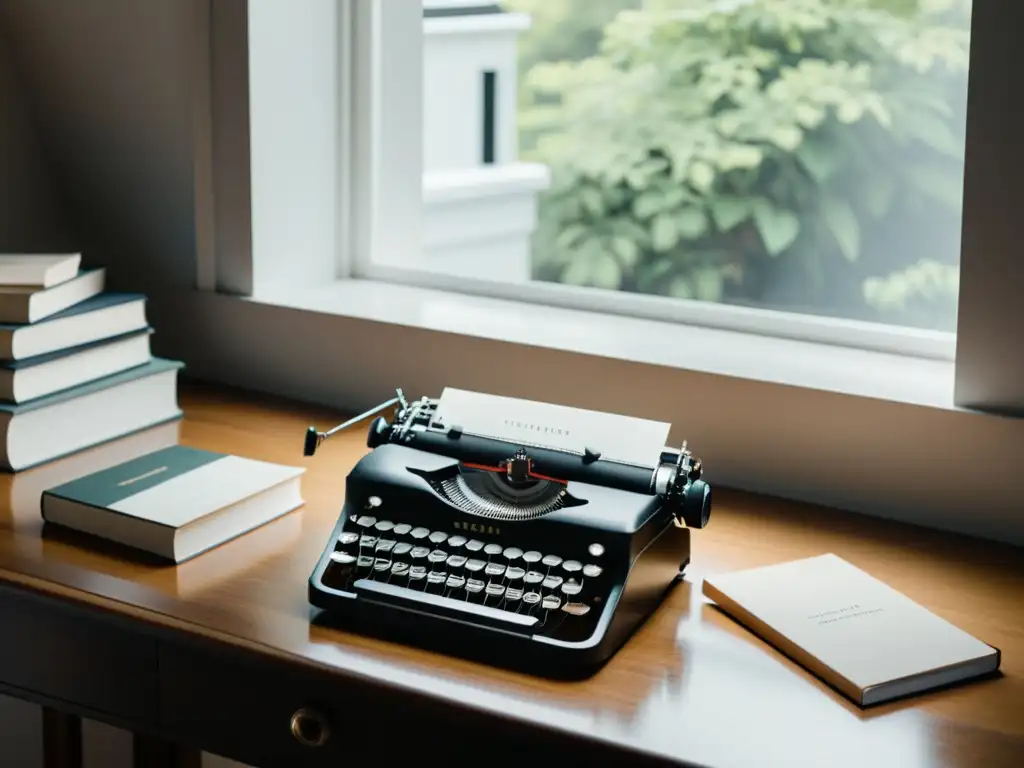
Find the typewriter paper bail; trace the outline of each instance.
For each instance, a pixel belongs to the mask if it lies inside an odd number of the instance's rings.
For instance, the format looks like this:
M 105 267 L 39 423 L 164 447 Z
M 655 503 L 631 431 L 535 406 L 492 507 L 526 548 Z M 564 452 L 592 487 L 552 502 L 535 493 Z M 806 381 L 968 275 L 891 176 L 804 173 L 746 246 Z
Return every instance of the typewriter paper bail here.
M 449 388 L 445 388 L 439 400 L 434 420 L 447 427 L 458 426 L 465 432 L 529 446 L 541 447 L 581 454 L 587 448 L 601 452 L 602 458 L 644 467 L 655 467 L 668 440 L 671 424 L 627 416 Z

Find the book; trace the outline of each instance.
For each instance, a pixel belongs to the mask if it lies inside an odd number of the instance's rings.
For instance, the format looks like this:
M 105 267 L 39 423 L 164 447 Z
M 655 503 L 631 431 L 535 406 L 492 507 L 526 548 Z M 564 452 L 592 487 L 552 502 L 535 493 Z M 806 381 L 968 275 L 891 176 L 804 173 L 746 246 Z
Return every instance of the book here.
M 1001 653 L 833 553 L 811 558 L 705 578 L 702 592 L 732 618 L 859 705 L 864 707 L 974 678 L 998 670 Z
M 78 274 L 81 263 L 81 254 L 0 254 L 0 286 L 29 286 L 46 288 L 61 284 Z
M 154 357 L 147 364 L 67 390 L 22 404 L 0 403 L 0 467 L 9 471 L 21 471 L 183 416 L 177 401 L 177 375 L 183 363 Z
M 80 302 L 102 293 L 105 286 L 105 268 L 82 270 L 73 278 L 52 287 L 0 285 L 0 323 L 34 323 L 54 315 Z
M 261 526 L 303 505 L 300 481 L 306 469 L 177 445 L 143 456 L 45 491 L 42 496 L 42 518 L 47 522 L 105 538 L 180 563 Z
M 0 360 L 17 360 L 34 357 L 147 328 L 146 298 L 143 294 L 106 292 L 80 302 L 47 318 L 31 324 L 0 324 Z
M 150 328 L 121 336 L 121 337 L 94 342 L 71 349 L 22 360 L 0 363 L 0 400 L 13 403 L 23 403 L 84 384 L 146 363 L 151 359 Z
M 80 451 L 70 455 L 12 475 L 10 479 L 10 508 L 14 516 L 27 520 L 39 521 L 42 492 L 50 488 L 127 461 L 132 458 L 177 444 L 180 439 L 182 420 L 172 420 L 120 437 Z

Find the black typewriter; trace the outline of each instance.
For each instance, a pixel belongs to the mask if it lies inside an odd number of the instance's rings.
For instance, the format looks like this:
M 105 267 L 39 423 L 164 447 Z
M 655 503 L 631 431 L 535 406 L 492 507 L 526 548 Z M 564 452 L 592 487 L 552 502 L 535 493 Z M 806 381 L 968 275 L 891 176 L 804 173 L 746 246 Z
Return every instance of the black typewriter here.
M 310 457 L 330 435 L 394 406 L 392 422 L 379 415 L 369 426 L 370 449 L 347 476 L 343 510 L 309 581 L 309 602 L 349 628 L 499 663 L 559 675 L 589 674 L 611 658 L 681 577 L 690 557 L 690 529 L 707 525 L 711 503 L 710 487 L 701 478 L 701 463 L 686 448 L 665 449 L 669 426 L 615 415 L 446 389 L 441 398 L 407 402 L 400 389 L 396 398 L 325 433 L 309 428 L 303 453 Z M 591 440 L 622 441 L 626 430 L 636 425 L 644 434 L 624 452 Z

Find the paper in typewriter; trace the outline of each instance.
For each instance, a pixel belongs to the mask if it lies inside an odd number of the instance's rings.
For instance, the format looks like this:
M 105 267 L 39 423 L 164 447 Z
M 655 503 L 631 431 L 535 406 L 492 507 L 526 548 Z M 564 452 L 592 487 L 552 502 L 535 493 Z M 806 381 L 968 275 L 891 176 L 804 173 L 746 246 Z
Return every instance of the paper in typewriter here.
M 655 467 L 668 439 L 671 424 L 626 416 L 450 388 L 444 388 L 434 418 L 446 426 L 459 426 L 465 432 L 504 440 L 528 446 L 544 447 L 580 453 L 589 448 L 600 452 L 602 457 L 643 466 Z

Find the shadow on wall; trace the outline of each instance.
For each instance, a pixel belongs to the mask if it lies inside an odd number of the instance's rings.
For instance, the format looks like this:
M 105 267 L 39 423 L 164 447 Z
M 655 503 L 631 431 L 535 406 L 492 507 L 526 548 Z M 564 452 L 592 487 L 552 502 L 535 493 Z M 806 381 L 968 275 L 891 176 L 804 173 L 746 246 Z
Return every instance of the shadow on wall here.
M 0 125 L 0 164 L 4 198 L 28 197 L 0 201 L 5 228 L 16 207 L 37 217 L 34 229 L 25 223 L 20 242 L 41 250 L 62 245 L 82 252 L 86 264 L 109 266 L 108 285 L 116 289 L 143 290 L 155 286 L 194 286 L 193 121 L 193 55 L 200 38 L 199 20 L 207 1 L 153 0 L 92 0 L 70 4 L 64 0 L 0 0 L 0 35 L 6 40 L 7 68 L 0 62 L 0 123 L 12 120 L 7 105 L 12 75 L 23 96 L 15 126 Z M 8 157 L 27 142 L 36 148 L 9 173 Z M 48 189 L 30 189 L 36 178 L 50 180 L 67 216 L 63 218 Z M 13 248 L 13 236 L 0 228 L 0 248 Z M 49 239 L 54 232 L 68 235 L 67 222 L 75 239 Z
M 56 193 L 51 171 L 24 96 L 24 91 L 13 67 L 5 37 L 0 34 L 0 252 L 77 250 L 63 203 Z

